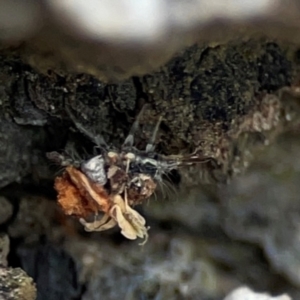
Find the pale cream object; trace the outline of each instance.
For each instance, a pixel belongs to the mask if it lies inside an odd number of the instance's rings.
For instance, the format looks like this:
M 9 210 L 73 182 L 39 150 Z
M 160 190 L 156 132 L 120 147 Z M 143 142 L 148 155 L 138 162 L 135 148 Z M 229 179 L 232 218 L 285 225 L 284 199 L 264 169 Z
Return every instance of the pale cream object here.
M 235 290 L 227 296 L 224 300 L 292 300 L 289 296 L 285 294 L 280 296 L 273 297 L 265 293 L 257 293 L 251 290 L 247 287 L 241 287 Z
M 144 218 L 136 211 L 129 206 L 126 200 L 125 200 L 119 195 L 117 195 L 112 198 L 113 204 L 111 208 L 108 213 L 103 216 L 100 220 L 96 220 L 92 222 L 88 222 L 83 219 L 80 219 L 81 224 L 84 226 L 86 231 L 104 231 L 112 228 L 117 225 L 121 228 L 121 232 L 125 237 L 129 239 L 134 240 L 138 238 L 144 238 L 144 241 L 140 244 L 142 245 L 146 243 L 148 239 L 148 228 L 145 227 L 146 222 Z

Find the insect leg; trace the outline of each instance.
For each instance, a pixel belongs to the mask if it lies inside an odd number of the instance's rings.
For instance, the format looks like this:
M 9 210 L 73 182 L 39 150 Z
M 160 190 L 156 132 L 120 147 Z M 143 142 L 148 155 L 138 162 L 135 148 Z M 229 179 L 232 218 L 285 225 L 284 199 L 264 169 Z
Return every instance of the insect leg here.
M 70 166 L 68 165 L 80 166 L 80 160 L 73 159 L 72 157 L 68 155 L 64 155 L 59 153 L 55 151 L 51 151 L 53 152 L 48 152 L 46 153 L 46 157 L 50 160 L 54 162 L 54 163 L 63 167 Z
M 155 127 L 152 135 L 148 142 L 148 144 L 146 146 L 146 150 L 147 154 L 149 152 L 153 152 L 155 149 L 155 142 L 159 128 L 160 125 L 162 120 L 162 119 L 161 115 Z
M 139 128 L 139 123 L 140 119 L 144 112 L 147 105 L 145 104 L 142 108 L 133 124 L 128 135 L 125 140 L 121 148 L 132 147 L 134 143 L 134 136 L 138 130 Z
M 81 218 L 79 219 L 80 223 L 84 226 L 86 231 L 103 231 L 110 228 L 115 226 L 116 224 L 113 219 L 113 222 L 109 215 L 105 214 L 100 220 L 95 220 L 92 222 L 87 222 L 85 219 Z
M 112 228 L 116 226 L 117 224 L 117 222 L 113 219 L 111 218 L 108 222 L 100 226 L 99 225 L 95 231 L 104 231 Z
M 94 133 L 90 131 L 77 121 L 74 115 L 71 111 L 67 105 L 66 108 L 65 106 L 66 111 L 73 122 L 78 130 L 92 140 L 99 148 L 103 149 L 107 149 L 108 147 L 102 135 L 98 134 L 94 134 Z

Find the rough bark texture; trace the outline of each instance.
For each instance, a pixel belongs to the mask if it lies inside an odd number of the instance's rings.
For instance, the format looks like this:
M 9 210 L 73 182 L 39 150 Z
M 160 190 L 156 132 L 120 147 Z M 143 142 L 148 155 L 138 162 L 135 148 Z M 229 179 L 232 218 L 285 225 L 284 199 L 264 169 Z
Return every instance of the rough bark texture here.
M 7 257 L 9 250 L 9 239 L 7 235 L 1 234 L 0 239 L 0 299 L 7 300 L 21 299 L 22 300 L 32 300 L 36 299 L 36 289 L 35 285 L 33 281 L 23 270 L 19 268 L 15 268 L 7 267 Z

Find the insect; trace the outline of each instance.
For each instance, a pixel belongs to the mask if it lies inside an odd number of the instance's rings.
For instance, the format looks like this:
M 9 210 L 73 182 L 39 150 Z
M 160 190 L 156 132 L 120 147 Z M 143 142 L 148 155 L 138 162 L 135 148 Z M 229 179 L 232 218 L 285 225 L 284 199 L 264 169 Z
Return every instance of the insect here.
M 148 105 L 144 105 L 133 124 L 131 129 L 122 146 L 117 150 L 107 145 L 101 135 L 93 134 L 77 122 L 71 111 L 67 108 L 69 114 L 77 128 L 94 142 L 98 151 L 96 155 L 86 160 L 71 158 L 70 156 L 54 152 L 47 153 L 48 158 L 65 168 L 63 175 L 55 178 L 55 188 L 58 193 L 58 201 L 66 214 L 77 216 L 86 231 L 103 231 L 118 225 L 126 238 L 131 239 L 143 238 L 145 243 L 148 238 L 148 228 L 145 220 L 133 207 L 150 198 L 157 188 L 157 184 L 163 180 L 163 176 L 183 165 L 198 162 L 208 162 L 210 158 L 203 157 L 195 153 L 186 157 L 161 155 L 155 152 L 155 143 L 161 120 L 159 119 L 147 144 L 145 150 L 139 150 L 134 145 L 134 139 L 139 127 L 140 119 Z M 90 216 L 95 217 L 91 222 L 85 219 Z M 98 218 L 101 212 L 103 217 Z

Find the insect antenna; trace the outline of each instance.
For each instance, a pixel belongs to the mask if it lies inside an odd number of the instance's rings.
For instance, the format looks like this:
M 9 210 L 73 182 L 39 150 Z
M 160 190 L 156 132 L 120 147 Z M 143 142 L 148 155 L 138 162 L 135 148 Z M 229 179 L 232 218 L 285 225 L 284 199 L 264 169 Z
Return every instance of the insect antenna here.
M 48 152 L 46 153 L 47 163 L 50 167 L 54 167 L 56 169 L 54 175 L 55 173 L 55 176 L 59 175 L 61 172 L 62 171 L 64 170 L 65 166 L 63 166 L 64 163 L 66 159 L 64 156 L 55 151 L 51 151 L 53 152 Z
M 175 186 L 172 182 L 172 180 L 169 175 L 168 173 L 163 175 L 165 176 L 163 177 L 167 178 L 163 180 L 163 182 L 165 186 L 166 188 L 167 186 L 167 190 L 169 193 L 168 195 L 170 199 L 172 197 L 173 199 L 173 196 L 177 195 L 178 191 L 176 190 Z
M 153 194 L 153 196 L 156 203 L 157 200 L 157 193 L 156 188 Z M 150 201 L 150 197 L 147 202 L 148 205 Z
M 53 176 L 56 177 L 62 174 L 65 169 L 65 167 L 57 165 L 57 163 L 53 162 L 52 160 L 50 163 L 49 161 L 50 170 L 54 169 L 53 172 L 54 172 Z
M 158 181 L 158 188 L 159 186 L 158 192 L 161 192 L 163 200 L 164 199 L 166 199 L 166 196 L 164 186 L 164 182 L 162 181 Z
M 54 176 L 56 177 L 62 174 L 65 168 L 63 167 L 59 167 L 57 171 L 55 171 Z
M 176 191 L 173 186 L 169 181 L 165 180 L 160 180 L 162 181 L 158 181 L 158 195 L 160 192 L 162 197 L 165 201 L 165 199 L 170 199 L 175 193 L 176 195 Z M 156 196 L 156 201 L 157 199 L 157 194 Z

